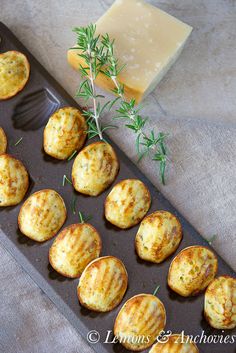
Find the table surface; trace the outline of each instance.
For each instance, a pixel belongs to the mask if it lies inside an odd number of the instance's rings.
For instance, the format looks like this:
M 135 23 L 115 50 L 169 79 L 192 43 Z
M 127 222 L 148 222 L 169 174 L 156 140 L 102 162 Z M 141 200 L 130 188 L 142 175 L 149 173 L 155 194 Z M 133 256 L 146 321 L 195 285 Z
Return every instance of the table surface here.
M 234 43 L 236 32 L 235 16 L 236 12 L 236 2 L 232 0 L 200 0 L 196 2 L 167 0 L 154 0 L 150 2 L 193 26 L 194 30 L 189 42 L 177 62 L 157 88 L 145 101 L 145 112 L 150 117 L 147 128 L 169 132 L 168 145 L 171 162 L 167 171 L 167 185 L 163 187 L 158 180 L 157 167 L 147 159 L 140 162 L 140 168 L 197 230 L 207 239 L 217 234 L 212 246 L 236 271 L 236 258 L 235 254 L 236 240 L 235 228 L 236 216 L 236 91 L 235 83 L 236 69 L 236 49 Z M 0 306 L 1 318 L 0 341 L 0 352 L 9 353 L 93 352 L 58 310 L 4 249 L 0 247 Z M 69 93 L 73 96 L 79 84 L 79 78 L 68 65 L 66 59 L 66 51 L 74 42 L 74 34 L 70 31 L 73 27 L 95 22 L 111 4 L 113 0 L 61 0 L 15 1 L 1 0 L 1 19 Z M 136 160 L 134 145 L 134 135 L 126 130 L 124 139 L 124 132 L 122 128 L 110 131 L 110 135 L 132 160 Z

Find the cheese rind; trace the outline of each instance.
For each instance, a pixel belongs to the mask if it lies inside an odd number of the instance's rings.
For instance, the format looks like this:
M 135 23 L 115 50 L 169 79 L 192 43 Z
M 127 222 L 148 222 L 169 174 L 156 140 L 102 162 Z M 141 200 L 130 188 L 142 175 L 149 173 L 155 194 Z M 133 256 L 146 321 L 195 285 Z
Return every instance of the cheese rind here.
M 110 37 L 115 39 L 115 54 L 119 61 L 120 65 L 127 64 L 119 76 L 119 80 L 125 87 L 125 94 L 127 98 L 135 98 L 137 102 L 153 90 L 176 60 L 181 52 L 187 39 L 193 28 L 163 11 L 141 0 L 116 0 L 104 15 L 96 22 L 96 32 L 103 35 L 108 33 Z M 82 60 L 78 55 L 78 51 L 74 49 L 68 51 L 68 61 L 75 69 L 79 69 L 79 64 L 83 64 Z M 113 85 L 108 78 L 103 75 L 99 75 L 96 82 L 100 86 L 108 90 L 112 89 Z

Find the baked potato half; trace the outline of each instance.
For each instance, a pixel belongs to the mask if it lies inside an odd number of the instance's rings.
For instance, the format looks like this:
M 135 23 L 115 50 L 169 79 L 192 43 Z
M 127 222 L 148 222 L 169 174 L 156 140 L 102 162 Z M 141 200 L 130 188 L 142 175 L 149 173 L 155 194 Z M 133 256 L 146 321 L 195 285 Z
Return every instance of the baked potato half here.
M 115 152 L 111 145 L 105 142 L 100 141 L 91 144 L 87 146 L 79 153 L 75 159 L 72 169 L 72 180 L 75 190 L 83 194 L 92 196 L 96 196 L 100 194 L 112 184 L 116 177 L 119 169 L 119 163 Z
M 77 291 L 78 297 L 81 305 L 93 311 L 104 312 L 110 311 L 116 307 L 121 301 L 126 291 L 128 283 L 128 275 L 125 267 L 122 261 L 113 256 L 105 256 L 97 259 L 88 264 L 81 276 Z
M 28 61 L 25 55 L 18 51 L 8 51 L 1 54 L 0 55 L 0 100 L 5 100 L 10 98 L 14 96 L 23 89 L 27 82 L 29 78 L 30 70 L 30 66 Z
M 120 228 L 126 229 L 135 225 L 139 223 L 143 218 L 148 211 L 150 207 L 151 201 L 151 197 L 149 191 L 142 181 L 135 179 L 125 179 L 116 184 L 108 195 L 105 201 L 105 216 L 108 221 L 113 224 Z
M 16 205 L 20 203 L 24 197 L 28 189 L 29 185 L 29 178 L 28 173 L 22 162 L 12 156 L 8 154 L 1 154 L 0 157 L 0 206 L 12 206 Z
M 175 257 L 171 263 L 169 270 L 168 277 L 168 284 L 171 289 L 182 296 L 186 297 L 191 296 L 197 295 L 207 287 L 214 278 L 217 272 L 218 265 L 218 261 L 215 255 L 211 250 L 206 247 L 202 246 L 191 246 L 184 249 Z
M 160 333 L 164 329 L 166 322 L 166 312 L 163 304 L 156 296 L 149 294 L 138 294 L 129 299 L 123 306 L 116 317 L 114 328 L 114 334 L 122 345 L 128 350 L 139 351 L 146 349 L 152 345 Z
M 5 133 L 2 127 L 0 127 L 0 154 L 2 154 L 6 152 L 7 146 L 7 138 Z
M 91 225 L 86 223 L 82 223 L 80 224 L 73 224 L 63 229 L 56 238 L 53 243 L 49 251 L 49 261 L 52 267 L 59 273 L 66 277 L 75 278 L 80 276 L 87 265 L 93 260 L 100 256 L 101 248 L 101 240 L 99 235 L 95 228 Z
M 169 212 L 165 211 L 156 211 L 143 219 L 140 225 L 135 239 L 135 243 L 136 251 L 139 257 L 144 260 L 156 263 L 159 263 L 163 261 L 174 252 L 175 252 L 179 245 L 182 238 L 182 229 L 181 225 L 179 221 L 174 215 Z
M 220 276 L 215 278 L 208 287 L 205 293 L 204 308 L 204 313 L 205 317 L 208 322 L 213 328 L 220 329 L 232 329 L 236 327 L 236 279 L 229 276 Z
M 184 336 L 180 334 L 172 334 L 172 335 L 164 337 L 161 341 L 154 344 L 149 353 L 198 353 L 199 351 L 195 343 L 190 341 L 189 337 L 188 336 Z
M 68 159 L 72 155 L 74 151 L 79 151 L 83 146 L 86 138 L 86 134 L 87 126 L 85 119 L 82 114 L 78 109 L 71 107 L 63 107 L 58 110 L 50 117 L 46 126 L 44 130 L 44 139 L 43 144 L 45 152 L 49 155 L 55 158 L 62 160 Z
M 25 201 L 20 210 L 18 217 L 18 223 L 20 231 L 26 236 L 38 242 L 43 242 L 52 238 L 57 233 L 64 223 L 66 219 L 66 208 L 64 202 L 62 198 L 56 191 L 49 189 L 44 189 L 34 193 Z

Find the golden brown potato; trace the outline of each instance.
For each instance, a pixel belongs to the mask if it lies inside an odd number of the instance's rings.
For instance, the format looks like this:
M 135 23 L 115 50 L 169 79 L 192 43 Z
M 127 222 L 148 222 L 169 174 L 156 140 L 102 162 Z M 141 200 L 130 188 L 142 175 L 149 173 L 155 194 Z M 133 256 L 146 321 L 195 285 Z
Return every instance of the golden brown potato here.
M 8 99 L 14 96 L 23 89 L 27 82 L 29 78 L 30 70 L 30 66 L 28 61 L 25 55 L 17 51 L 9 51 L 4 53 L 0 54 L 0 100 Z
M 156 296 L 149 294 L 138 294 L 128 300 L 123 306 L 117 316 L 114 327 L 114 334 L 118 339 L 119 341 L 126 349 L 134 351 L 140 351 L 149 347 L 153 344 L 160 332 L 164 329 L 166 321 L 166 312 L 163 304 Z
M 28 189 L 29 183 L 29 179 L 27 171 L 23 164 L 21 162 L 10 155 L 6 154 L 2 154 L 0 157 L 0 206 L 11 206 L 16 205 L 20 203 L 24 197 Z
M 118 258 L 111 256 L 105 256 L 97 259 L 88 264 L 81 276 L 77 291 L 79 300 L 82 305 L 91 310 L 101 312 L 106 312 L 111 310 L 117 306 L 121 301 L 126 291 L 128 282 L 128 276 L 124 264 Z
M 0 128 L 0 154 L 2 154 L 6 152 L 7 146 L 7 138 L 5 133 L 3 129 L 2 128 L 1 126 Z
M 229 276 L 220 276 L 212 281 L 205 292 L 204 313 L 207 320 L 212 327 L 218 329 L 232 329 L 236 327 L 236 279 Z
M 127 179 L 123 180 L 115 185 L 107 197 L 105 201 L 105 216 L 108 221 L 118 227 L 123 229 L 131 227 L 135 225 L 140 222 L 148 211 L 150 207 L 151 201 L 151 197 L 149 191 L 142 181 L 136 179 Z
M 67 277 L 74 278 L 79 277 L 85 268 L 90 262 L 98 257 L 100 253 L 101 249 L 101 240 L 99 235 L 95 228 L 89 224 L 83 223 L 81 224 L 73 224 L 67 227 L 61 231 L 54 241 L 49 251 L 49 261 L 52 267 L 59 273 Z
M 97 196 L 110 186 L 116 177 L 119 169 L 119 163 L 116 155 L 114 150 L 110 144 L 103 142 L 95 142 L 85 147 L 77 156 L 74 162 L 72 169 L 72 180 L 74 188 L 80 193 L 92 196 Z
M 168 276 L 168 284 L 171 289 L 177 293 L 185 297 L 189 296 L 193 296 L 204 290 L 214 278 L 217 272 L 218 264 L 217 258 L 211 250 L 206 247 L 202 246 L 191 246 L 182 250 L 173 260 L 170 266 Z
M 30 238 L 38 242 L 42 242 L 47 240 L 53 237 L 57 233 L 64 223 L 66 218 L 66 208 L 64 202 L 62 198 L 56 191 L 49 189 L 45 189 L 34 193 L 25 201 L 20 210 L 18 218 L 18 222 L 20 231 L 25 235 Z
M 150 353 L 198 353 L 199 351 L 195 343 L 191 341 L 189 337 L 188 336 L 184 336 L 180 334 L 172 334 L 174 335 L 164 337 L 161 342 L 158 342 L 154 345 L 153 346 L 149 352 Z
M 70 157 L 74 151 L 79 151 L 85 143 L 86 135 L 87 125 L 83 116 L 79 110 L 75 108 L 71 107 L 65 107 L 58 110 L 50 117 L 46 126 L 44 130 L 44 149 L 47 154 L 55 158 L 62 160 L 66 159 Z
M 162 262 L 176 250 L 182 238 L 182 229 L 181 225 L 179 221 L 174 215 L 169 212 L 165 211 L 157 211 L 144 218 L 140 225 L 139 229 L 136 236 L 135 242 L 136 250 L 138 255 L 141 259 L 156 263 Z

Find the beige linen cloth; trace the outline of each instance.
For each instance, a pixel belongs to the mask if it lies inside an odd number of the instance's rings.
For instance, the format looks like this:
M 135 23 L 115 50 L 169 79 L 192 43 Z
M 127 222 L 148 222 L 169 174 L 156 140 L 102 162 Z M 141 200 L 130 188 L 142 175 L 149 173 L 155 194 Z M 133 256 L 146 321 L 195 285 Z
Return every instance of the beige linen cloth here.
M 154 0 L 150 2 L 193 26 L 194 30 L 190 40 L 179 59 L 152 95 L 147 97 L 145 111 L 150 117 L 148 128 L 153 128 L 169 133 L 168 144 L 171 162 L 167 170 L 167 185 L 163 188 L 158 179 L 157 167 L 147 159 L 140 164 L 140 168 L 197 230 L 206 238 L 217 235 L 212 245 L 236 271 L 236 129 L 225 123 L 230 122 L 236 126 L 236 49 L 235 45 L 236 31 L 236 2 L 231 0 L 204 0 L 194 1 Z M 3 248 L 0 248 L 0 311 L 1 315 L 0 328 L 0 353 L 53 353 L 59 352 L 70 353 L 91 351 L 63 316 Z M 66 63 L 66 51 L 74 42 L 75 38 L 71 30 L 74 26 L 85 25 L 98 19 L 113 1 L 111 0 L 60 0 L 16 1 L 1 0 L 1 20 L 10 27 L 28 48 L 72 96 L 79 84 L 79 78 Z M 130 131 L 121 129 L 110 131 L 110 135 L 131 159 L 135 161 L 134 134 Z M 206 120 L 220 122 L 223 126 L 218 126 Z

